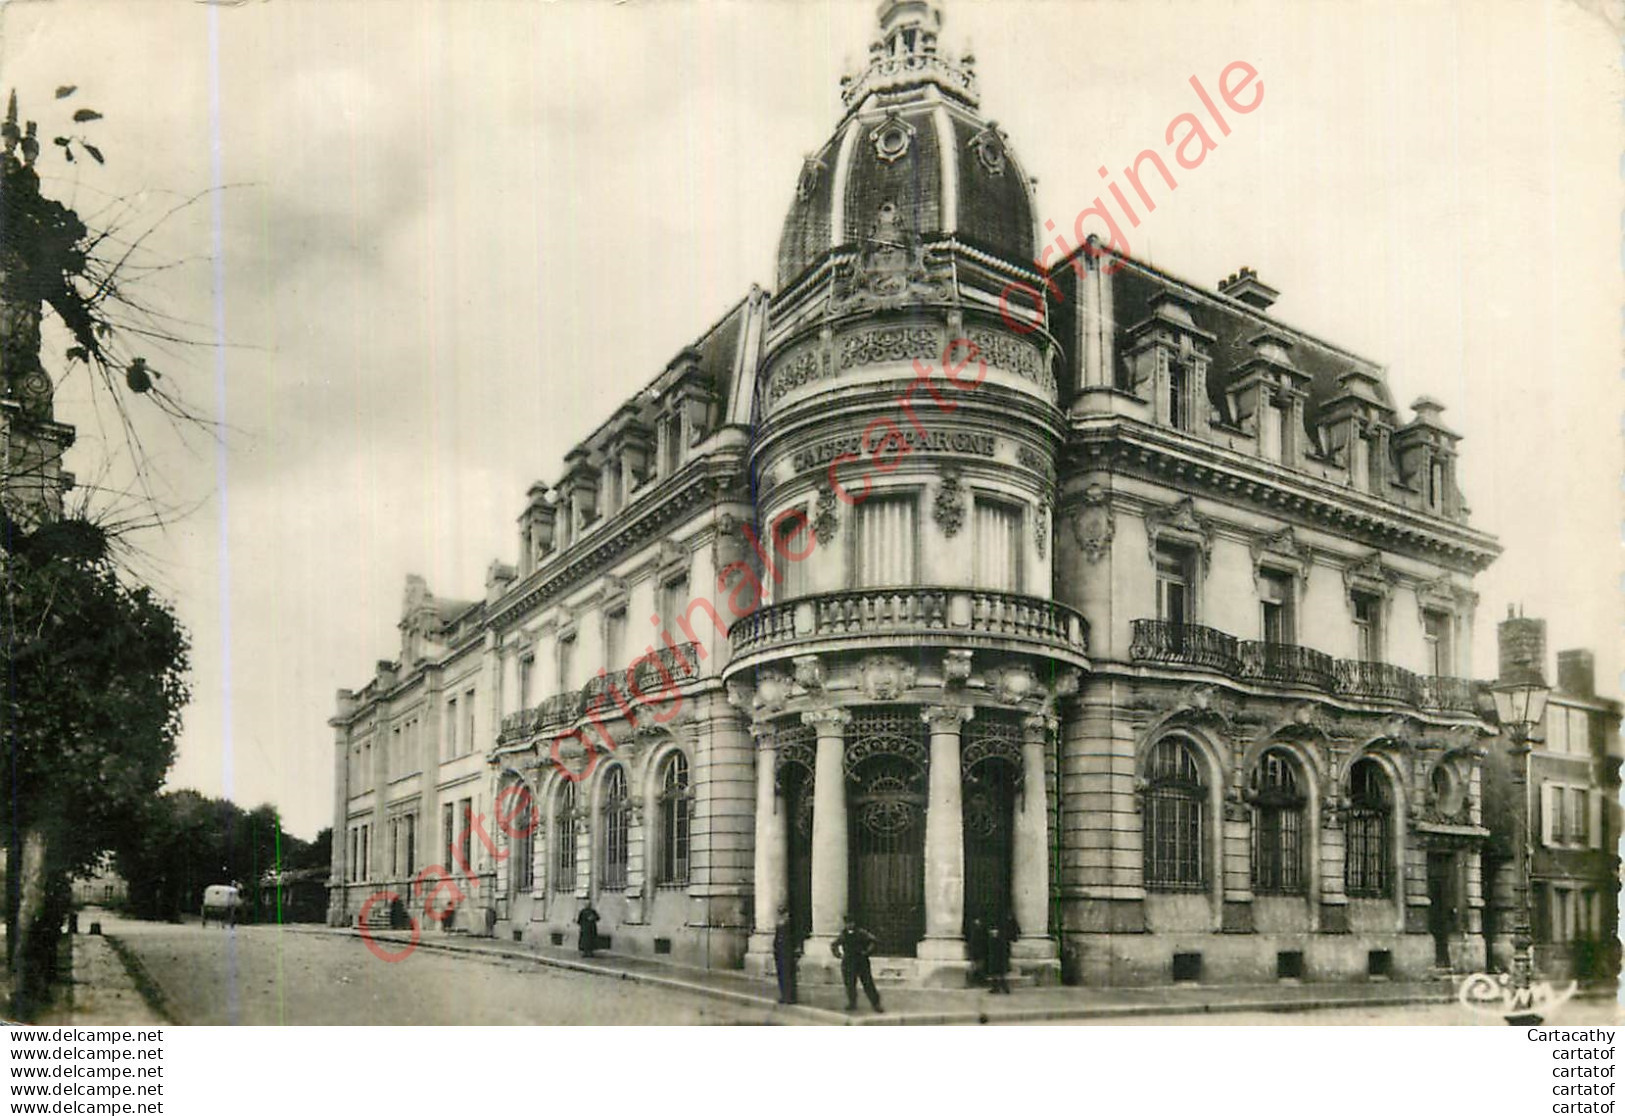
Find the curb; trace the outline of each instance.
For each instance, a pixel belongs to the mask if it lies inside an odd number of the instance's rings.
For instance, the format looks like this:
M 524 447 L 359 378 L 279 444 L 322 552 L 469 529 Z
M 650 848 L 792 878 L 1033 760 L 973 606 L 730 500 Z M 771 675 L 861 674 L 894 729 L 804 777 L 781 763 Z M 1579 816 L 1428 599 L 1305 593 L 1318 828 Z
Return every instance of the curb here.
M 1281 1014 L 1364 1007 L 1375 1008 L 1449 1004 L 1457 998 L 1452 990 L 1354 998 L 1331 996 L 1301 1000 L 1247 999 L 1221 1003 L 1084 1005 L 1029 1008 L 997 1011 L 966 1010 L 903 1012 L 856 1016 L 840 1010 L 801 1005 L 782 1005 L 768 995 L 759 995 L 666 975 L 632 971 L 531 952 L 505 949 L 499 944 L 489 948 L 420 940 L 417 948 L 441 953 L 527 962 L 554 968 L 687 992 L 733 1003 L 768 1009 L 772 1013 L 794 1016 L 805 1022 L 835 1023 L 848 1026 L 969 1025 L 1095 1019 L 1132 1018 L 1175 1015 L 1212 1015 L 1254 1012 Z M 283 930 L 361 939 L 361 932 L 353 928 L 301 927 L 286 925 Z M 399 940 L 378 936 L 380 941 Z
M 710 998 L 800 1017 L 808 1021 L 826 1022 L 847 1019 L 843 1013 L 801 1004 L 784 1005 L 769 997 L 659 974 L 638 972 L 530 952 L 514 951 L 502 948 L 469 947 L 420 939 L 416 949 L 461 956 L 526 962 L 543 966 L 701 995 Z M 360 931 L 352 928 L 296 928 L 298 932 L 329 935 L 339 937 L 362 938 Z M 379 942 L 404 940 L 374 935 Z M 296 929 L 286 924 L 283 929 Z

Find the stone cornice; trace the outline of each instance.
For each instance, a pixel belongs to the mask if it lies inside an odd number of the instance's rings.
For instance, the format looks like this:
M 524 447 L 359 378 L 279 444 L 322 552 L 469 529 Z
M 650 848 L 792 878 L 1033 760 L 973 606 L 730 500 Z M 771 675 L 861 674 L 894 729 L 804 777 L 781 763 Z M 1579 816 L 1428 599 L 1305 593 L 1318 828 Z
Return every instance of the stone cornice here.
M 1461 524 L 1427 516 L 1347 487 L 1330 484 L 1268 462 L 1121 417 L 1075 421 L 1067 447 L 1062 483 L 1069 473 L 1109 468 L 1226 502 L 1253 508 L 1391 551 L 1431 551 L 1470 571 L 1482 571 L 1502 552 L 1494 537 Z
M 486 625 L 498 629 L 512 622 L 514 617 L 600 573 L 636 547 L 656 539 L 688 513 L 709 503 L 714 495 L 737 489 L 741 500 L 746 500 L 744 462 L 731 453 L 700 460 L 667 480 L 644 501 L 614 518 L 605 526 L 517 584 L 487 612 Z

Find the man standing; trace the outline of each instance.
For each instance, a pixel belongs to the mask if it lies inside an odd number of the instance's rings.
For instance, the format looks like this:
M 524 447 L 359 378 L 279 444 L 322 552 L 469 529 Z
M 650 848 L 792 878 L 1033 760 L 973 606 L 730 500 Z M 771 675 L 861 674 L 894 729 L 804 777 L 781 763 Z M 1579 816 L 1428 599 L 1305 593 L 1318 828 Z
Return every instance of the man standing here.
M 801 951 L 800 944 L 797 940 L 788 907 L 780 906 L 773 941 L 773 947 L 779 990 L 779 1004 L 795 1004 L 797 1000 L 797 966 Z
M 582 956 L 591 957 L 598 946 L 597 926 L 600 917 L 589 901 L 578 913 L 577 920 L 579 930 L 578 949 Z
M 999 921 L 992 921 L 987 928 L 985 950 L 985 970 L 991 992 L 1009 994 L 1010 990 L 1008 979 L 1010 963 L 1010 941 L 1007 935 L 1007 928 L 1000 925 Z
M 847 997 L 847 1011 L 855 1011 L 857 1006 L 856 985 L 860 980 L 874 1012 L 884 1012 L 872 975 L 870 957 L 877 944 L 877 939 L 867 930 L 858 926 L 850 914 L 844 914 L 842 932 L 831 942 L 831 951 L 840 959 L 843 979 Z

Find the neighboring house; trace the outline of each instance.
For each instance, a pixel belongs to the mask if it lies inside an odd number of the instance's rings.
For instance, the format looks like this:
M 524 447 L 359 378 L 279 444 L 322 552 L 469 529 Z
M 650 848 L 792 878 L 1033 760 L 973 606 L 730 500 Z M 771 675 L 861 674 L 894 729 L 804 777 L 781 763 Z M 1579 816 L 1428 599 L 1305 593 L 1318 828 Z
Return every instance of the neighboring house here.
M 322 922 L 327 914 L 329 870 L 324 867 L 268 873 L 260 880 L 257 888 L 255 921 L 271 923 Z
M 1211 290 L 1092 245 L 1048 260 L 1051 284 L 1033 266 L 1048 235 L 1008 136 L 982 114 L 971 64 L 939 51 L 940 10 L 923 0 L 889 0 L 866 69 L 843 82 L 844 116 L 800 171 L 779 245 L 776 292 L 754 290 L 567 455 L 558 481 L 534 484 L 518 522 L 518 564 L 493 564 L 481 602 L 443 603 L 409 579 L 399 649 L 361 690 L 338 693 L 331 922 L 353 924 L 370 898 L 393 891 L 421 918 L 426 867 L 457 876 L 450 929 L 562 942 L 590 901 L 614 950 L 765 973 L 779 903 L 808 937 L 809 980 L 825 976 L 840 915 L 849 910 L 877 936 L 882 979 L 963 985 L 979 925 L 1014 922 L 1013 967 L 1034 978 L 1103 983 L 1414 978 L 1483 965 L 1485 700 L 1471 679 L 1475 578 L 1500 548 L 1472 525 L 1458 479 L 1459 440 L 1426 398 L 1402 415 L 1377 364 L 1287 325 L 1270 312 L 1278 294 L 1245 268 Z M 1136 163 L 1149 190 L 1163 190 L 1158 154 Z M 497 824 L 535 808 L 535 828 Z
M 71 883 L 74 904 L 79 907 L 96 906 L 111 908 L 123 907 L 128 901 L 128 888 L 125 879 L 110 867 L 103 865 L 87 876 L 75 877 Z
M 1592 652 L 1568 649 L 1557 654 L 1557 679 L 1541 724 L 1532 735 L 1529 762 L 1530 918 L 1536 971 L 1542 978 L 1612 982 L 1620 968 L 1618 924 L 1620 813 L 1621 703 L 1597 695 Z M 1517 895 L 1513 873 L 1513 843 L 1519 837 L 1513 774 L 1508 767 L 1507 738 L 1493 740 L 1487 790 L 1488 815 L 1494 838 L 1486 860 L 1486 878 L 1496 879 L 1490 922 L 1493 964 L 1503 968 L 1510 964 Z M 1532 649 L 1544 661 L 1545 621 L 1515 617 L 1500 624 L 1503 670 L 1511 647 Z

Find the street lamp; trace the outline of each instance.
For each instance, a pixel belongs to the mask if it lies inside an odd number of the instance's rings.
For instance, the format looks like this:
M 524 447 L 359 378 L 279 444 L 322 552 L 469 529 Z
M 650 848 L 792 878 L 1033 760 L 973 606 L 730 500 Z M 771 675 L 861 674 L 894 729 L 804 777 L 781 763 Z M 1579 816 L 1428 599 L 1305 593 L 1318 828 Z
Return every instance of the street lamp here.
M 1514 960 L 1513 987 L 1520 990 L 1529 988 L 1533 977 L 1532 924 L 1530 899 L 1532 790 L 1530 734 L 1543 718 L 1550 691 L 1544 680 L 1539 666 L 1526 663 L 1506 670 L 1503 677 L 1490 688 L 1499 722 L 1510 739 L 1511 776 L 1515 784 L 1519 784 L 1515 873 L 1518 901 L 1513 932 Z M 1516 1025 L 1532 1021 L 1526 1015 L 1508 1016 L 1508 1022 Z

